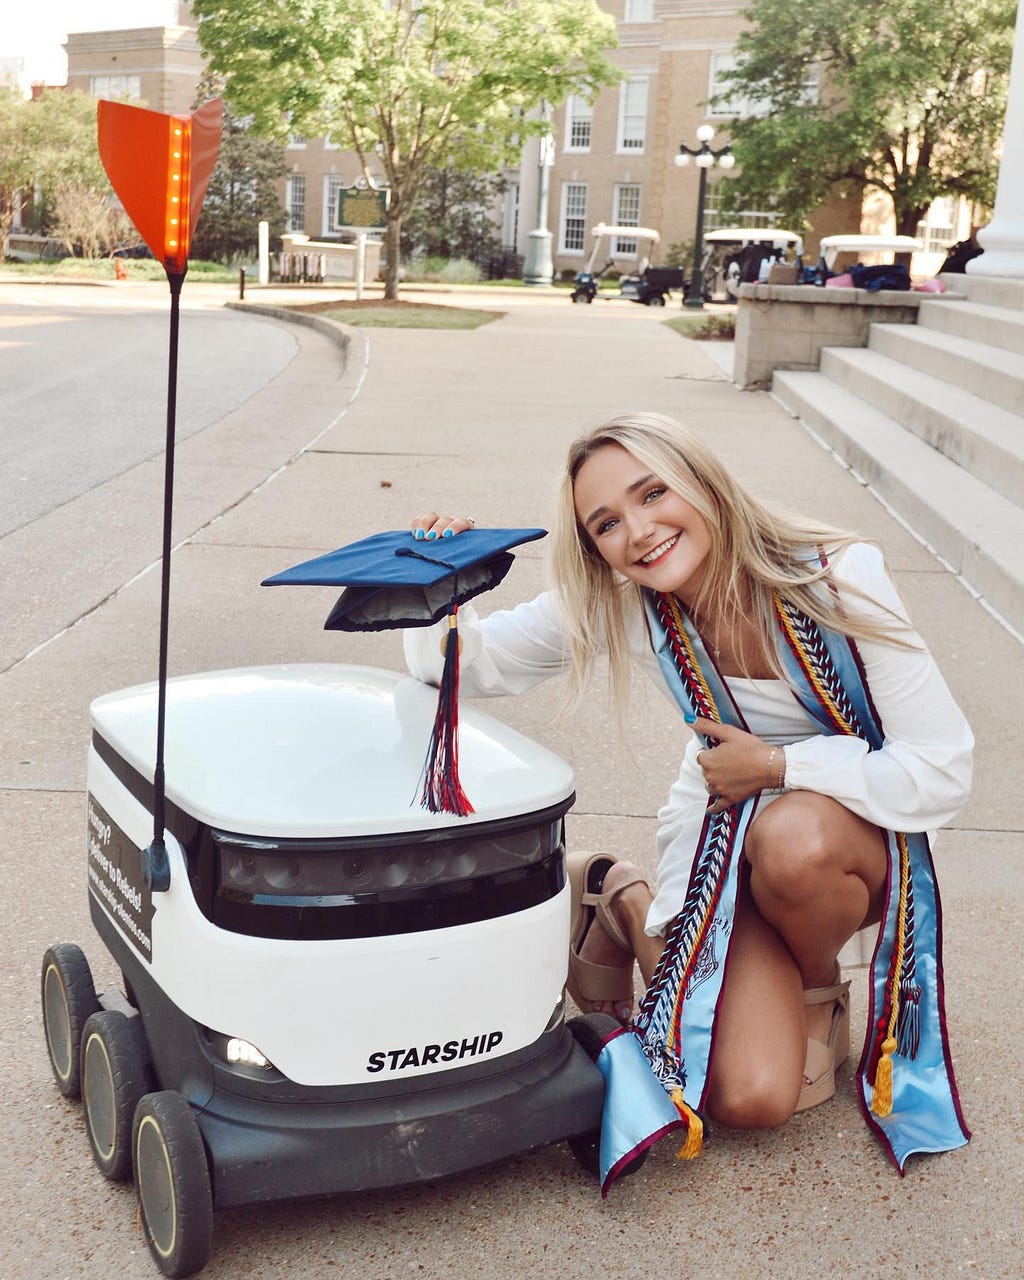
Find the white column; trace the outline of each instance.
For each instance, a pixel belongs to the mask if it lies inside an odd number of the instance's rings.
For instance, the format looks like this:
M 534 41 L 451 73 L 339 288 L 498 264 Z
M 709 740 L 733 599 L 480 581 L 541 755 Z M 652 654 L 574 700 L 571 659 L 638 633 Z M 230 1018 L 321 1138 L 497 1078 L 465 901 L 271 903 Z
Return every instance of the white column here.
M 1024 1 L 1018 7 L 1004 134 L 1003 153 L 1000 165 L 995 205 L 992 222 L 978 232 L 978 241 L 986 252 L 966 264 L 967 272 L 981 276 L 1024 278 Z

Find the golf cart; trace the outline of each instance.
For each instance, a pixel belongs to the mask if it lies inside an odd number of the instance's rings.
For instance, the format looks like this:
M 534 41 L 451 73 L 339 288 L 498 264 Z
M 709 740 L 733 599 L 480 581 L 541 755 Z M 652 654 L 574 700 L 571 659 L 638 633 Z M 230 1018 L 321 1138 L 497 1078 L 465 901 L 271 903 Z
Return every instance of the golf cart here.
M 94 700 L 88 766 L 87 886 L 91 920 L 123 976 L 123 989 L 96 993 L 86 956 L 74 943 L 52 946 L 43 959 L 41 993 L 49 1060 L 60 1093 L 82 1100 L 93 1159 L 106 1179 L 136 1181 L 142 1226 L 155 1264 L 167 1276 L 188 1276 L 205 1265 L 211 1249 L 213 1208 L 394 1186 L 438 1178 L 561 1139 L 595 1173 L 604 1084 L 594 1062 L 607 1019 L 563 1019 L 569 916 L 563 817 L 574 800 L 572 772 L 565 762 L 475 708 L 462 711 L 460 769 L 475 810 L 465 818 L 426 811 L 415 803 L 437 692 L 409 678 L 371 668 L 325 664 L 253 667 L 169 679 L 166 708 L 166 839 L 170 877 L 165 892 L 151 882 L 144 853 L 152 821 L 157 684 L 125 689 Z
M 703 234 L 704 252 L 702 266 L 704 300 L 711 302 L 732 302 L 738 297 L 740 284 L 758 281 L 763 260 L 782 261 L 791 249 L 798 260 L 803 256 L 803 239 L 796 233 L 779 228 L 765 227 L 732 227 L 718 229 Z
M 614 245 L 623 240 L 636 242 L 636 252 L 640 253 L 637 272 L 621 276 L 619 296 L 647 306 L 664 307 L 672 289 L 683 289 L 685 279 L 680 268 L 650 266 L 650 252 L 640 254 L 641 242 L 647 242 L 651 251 L 659 241 L 660 233 L 650 228 L 599 223 L 592 228 L 593 245 L 585 267 L 575 276 L 572 301 L 578 304 L 591 304 L 598 295 L 600 279 L 615 266 Z M 595 263 L 603 251 L 609 254 L 603 266 L 595 272 Z M 608 249 L 603 249 L 606 240 Z
M 892 259 L 888 255 L 918 253 L 924 248 L 922 240 L 906 235 L 866 234 L 838 234 L 823 237 L 820 242 L 820 251 L 826 267 L 832 272 L 841 253 L 856 253 L 858 263 L 864 255 L 886 255 L 888 261 Z

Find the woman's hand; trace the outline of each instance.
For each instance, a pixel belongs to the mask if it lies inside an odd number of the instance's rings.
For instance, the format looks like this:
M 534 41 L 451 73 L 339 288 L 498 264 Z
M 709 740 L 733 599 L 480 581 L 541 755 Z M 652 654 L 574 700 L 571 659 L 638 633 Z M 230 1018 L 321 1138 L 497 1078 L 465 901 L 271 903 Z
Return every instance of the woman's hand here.
M 694 731 L 702 736 L 717 739 L 718 745 L 701 749 L 697 754 L 697 761 L 703 773 L 709 797 L 709 812 L 719 812 L 732 805 L 739 803 L 770 785 L 769 767 L 772 748 L 760 738 L 738 728 L 698 717 L 692 724 Z
M 428 512 L 415 518 L 411 524 L 411 530 L 414 536 L 419 539 L 433 540 L 444 537 L 450 537 L 475 527 L 476 523 L 472 517 L 456 517 L 435 512 Z

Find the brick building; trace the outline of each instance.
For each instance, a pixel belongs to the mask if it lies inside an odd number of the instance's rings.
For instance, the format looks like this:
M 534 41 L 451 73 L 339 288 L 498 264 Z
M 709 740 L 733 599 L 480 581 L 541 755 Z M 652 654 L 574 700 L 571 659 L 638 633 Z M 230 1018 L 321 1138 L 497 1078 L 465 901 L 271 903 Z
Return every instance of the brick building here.
M 699 178 L 695 166 L 680 170 L 673 162 L 683 140 L 693 146 L 699 124 L 716 127 L 715 147 L 729 140 L 728 121 L 746 108 L 742 102 L 716 108 L 707 105 L 721 89 L 721 77 L 734 63 L 734 44 L 743 24 L 744 0 L 600 0 L 618 24 L 618 46 L 610 55 L 626 74 L 621 85 L 602 91 L 593 105 L 573 98 L 554 111 L 545 221 L 551 232 L 554 271 L 577 271 L 589 249 L 589 227 L 600 221 L 653 227 L 660 231 L 662 257 L 671 245 L 693 240 Z M 178 25 L 68 35 L 69 85 L 97 96 L 139 99 L 157 111 L 189 111 L 204 65 L 188 1 L 178 4 Z M 327 138 L 292 137 L 285 151 L 290 173 L 281 182 L 281 199 L 288 215 L 287 229 L 317 239 L 334 234 L 338 191 L 362 178 L 357 159 Z M 534 139 L 525 149 L 521 165 L 506 172 L 508 191 L 494 214 L 504 244 L 524 256 L 530 232 L 538 225 L 539 143 Z M 818 212 L 808 247 L 813 252 L 818 234 L 861 229 L 861 208 L 857 200 L 835 201 Z M 710 171 L 705 230 L 721 224 L 718 189 L 720 170 Z M 615 246 L 623 268 L 636 259 L 636 247 L 627 240 Z M 772 221 L 767 211 L 750 210 L 744 219 L 748 224 Z

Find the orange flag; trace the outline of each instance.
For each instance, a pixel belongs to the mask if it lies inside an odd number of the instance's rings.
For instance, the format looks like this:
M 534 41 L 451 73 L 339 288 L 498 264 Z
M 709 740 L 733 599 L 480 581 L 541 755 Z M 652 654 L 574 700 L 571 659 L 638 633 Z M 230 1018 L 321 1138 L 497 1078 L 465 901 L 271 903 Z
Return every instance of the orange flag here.
M 222 128 L 222 99 L 211 99 L 191 115 L 167 115 L 119 102 L 101 100 L 98 104 L 98 141 L 100 157 L 115 191 L 142 238 L 170 276 L 184 276 L 193 235 L 218 154 Z

